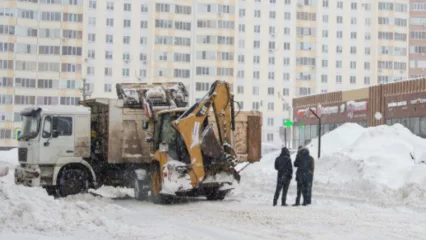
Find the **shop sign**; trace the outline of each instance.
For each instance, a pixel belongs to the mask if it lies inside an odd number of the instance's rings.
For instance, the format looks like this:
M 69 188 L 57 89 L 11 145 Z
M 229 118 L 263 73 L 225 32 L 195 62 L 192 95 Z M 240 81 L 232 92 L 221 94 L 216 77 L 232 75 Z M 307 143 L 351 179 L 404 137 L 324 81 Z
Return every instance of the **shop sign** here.
M 416 98 L 418 99 L 414 99 L 409 102 L 412 104 L 421 104 L 426 103 L 426 99 L 422 98 Z
M 388 103 L 388 108 L 398 107 L 405 106 L 407 105 L 407 101 L 402 101 L 398 102 L 394 102 Z
M 349 101 L 346 103 L 347 111 L 347 116 L 352 119 L 352 118 L 357 117 L 365 117 L 366 115 L 367 114 L 362 114 L 360 115 L 355 113 L 362 112 L 366 112 L 368 107 L 368 105 L 366 101 L 357 102 L 353 101 Z
M 321 105 L 318 105 L 318 108 L 317 115 L 321 116 L 322 115 L 326 115 L 335 114 L 339 113 L 339 107 L 337 106 L 322 107 Z

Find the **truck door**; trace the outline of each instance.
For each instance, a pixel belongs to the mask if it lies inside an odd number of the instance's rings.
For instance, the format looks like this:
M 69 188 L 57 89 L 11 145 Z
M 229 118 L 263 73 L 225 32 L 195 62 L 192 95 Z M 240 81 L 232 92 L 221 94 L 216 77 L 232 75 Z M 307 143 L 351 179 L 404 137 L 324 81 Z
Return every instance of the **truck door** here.
M 73 124 L 73 118 L 70 116 L 45 116 L 43 120 L 41 141 L 40 148 L 40 163 L 49 164 L 56 164 L 58 159 L 61 157 L 73 157 L 74 153 L 74 147 Z

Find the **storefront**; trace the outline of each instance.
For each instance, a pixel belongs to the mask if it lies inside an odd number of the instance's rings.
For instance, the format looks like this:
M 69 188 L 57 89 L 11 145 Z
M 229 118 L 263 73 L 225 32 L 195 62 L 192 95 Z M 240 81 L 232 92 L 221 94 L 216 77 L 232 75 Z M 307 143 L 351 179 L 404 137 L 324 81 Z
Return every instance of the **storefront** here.
M 318 119 L 311 113 L 310 109 L 322 118 L 322 134 L 326 133 L 333 130 L 343 124 L 349 122 L 357 123 L 364 127 L 369 126 L 375 126 L 383 124 L 392 125 L 396 123 L 402 124 L 418 136 L 426 138 L 426 79 L 413 80 L 388 84 L 373 86 L 368 88 L 315 95 L 298 98 L 293 99 L 293 114 L 295 124 L 293 128 L 293 146 L 304 145 L 308 143 L 312 139 L 317 137 L 318 133 Z
M 392 125 L 396 123 L 400 123 L 409 129 L 418 136 L 426 138 L 426 92 L 406 94 L 395 96 L 385 97 L 385 104 L 386 108 L 385 115 L 387 125 Z
M 367 126 L 368 114 L 368 104 L 367 100 L 362 100 L 358 101 L 350 101 L 331 104 L 319 105 L 315 107 L 309 107 L 296 110 L 294 116 L 295 126 L 293 132 L 293 146 L 305 145 L 312 139 L 318 137 L 318 119 L 311 113 L 309 109 L 312 109 L 317 115 L 321 117 L 322 124 L 321 125 L 321 133 L 324 134 L 335 129 L 336 128 L 347 122 L 352 122 L 357 123 L 363 126 Z

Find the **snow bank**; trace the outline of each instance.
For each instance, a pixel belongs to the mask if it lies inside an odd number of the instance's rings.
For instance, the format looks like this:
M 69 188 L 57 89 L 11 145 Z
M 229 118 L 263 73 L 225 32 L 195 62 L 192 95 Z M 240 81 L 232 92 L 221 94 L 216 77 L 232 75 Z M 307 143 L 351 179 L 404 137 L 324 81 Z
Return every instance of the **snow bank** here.
M 76 229 L 86 232 L 97 232 L 106 233 L 110 236 L 121 238 L 129 237 L 134 238 L 144 235 L 144 229 L 137 228 L 124 224 L 118 216 L 122 213 L 129 210 L 114 204 L 112 200 L 87 194 L 71 196 L 64 199 L 56 199 L 49 197 L 43 188 L 19 186 L 14 184 L 14 169 L 18 163 L 17 160 L 17 149 L 9 151 L 0 151 L 0 167 L 9 167 L 9 175 L 0 178 L 0 237 L 9 233 L 42 234 L 55 235 L 59 238 L 75 234 Z
M 364 201 L 375 202 L 379 204 L 404 204 L 416 206 L 425 205 L 426 193 L 426 164 L 418 164 L 424 160 L 426 140 L 416 136 L 400 124 L 392 126 L 383 126 L 364 128 L 356 124 L 348 123 L 322 136 L 322 150 L 321 159 L 315 162 L 314 188 L 313 197 L 330 196 L 353 199 Z M 242 174 L 242 196 L 248 199 L 256 198 L 264 198 L 269 204 L 275 187 L 276 173 L 274 166 L 274 160 L 279 154 L 279 150 L 264 156 L 260 162 L 248 167 Z M 308 146 L 313 157 L 317 157 L 317 141 L 315 138 Z M 295 188 L 294 175 L 291 188 Z M 296 156 L 292 155 L 293 162 Z

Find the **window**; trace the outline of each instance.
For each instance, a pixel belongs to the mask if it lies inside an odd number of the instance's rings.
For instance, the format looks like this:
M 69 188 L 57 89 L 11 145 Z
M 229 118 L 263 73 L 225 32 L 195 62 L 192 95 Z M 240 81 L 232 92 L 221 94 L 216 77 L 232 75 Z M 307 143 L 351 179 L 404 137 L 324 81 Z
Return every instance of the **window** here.
M 96 0 L 90 0 L 89 3 L 89 8 L 92 9 L 96 9 Z
M 274 138 L 272 137 L 274 136 L 273 133 L 268 133 L 267 136 L 267 141 L 269 142 L 273 142 Z
M 114 2 L 107 2 L 107 10 L 114 10 Z
M 291 20 L 291 13 L 289 12 L 285 12 L 284 15 L 284 19 L 287 20 Z
M 123 68 L 122 71 L 122 76 L 124 77 L 128 77 L 130 73 L 130 72 L 129 68 Z
M 371 49 L 369 48 L 365 48 L 365 55 L 370 55 L 371 51 Z
M 274 109 L 274 103 L 273 102 L 269 102 L 268 105 L 268 111 L 273 111 Z
M 268 75 L 268 79 L 270 80 L 274 80 L 275 78 L 275 73 L 273 72 L 269 72 Z
M 256 18 L 260 18 L 261 17 L 261 13 L 260 10 L 255 10 L 254 13 L 254 17 Z
M 0 129 L 0 139 L 11 139 L 11 134 L 12 136 L 11 131 L 12 133 L 11 129 Z
M 0 87 L 13 87 L 13 78 L 9 77 L 0 77 Z
M 246 73 L 242 70 L 239 70 L 237 73 L 237 78 L 243 79 L 245 74 Z
M 111 84 L 104 84 L 104 92 L 111 92 L 112 90 Z
M 267 119 L 268 125 L 269 126 L 273 126 L 274 124 L 274 119 L 273 118 L 269 118 Z
M 343 2 L 342 1 L 338 1 L 337 4 L 337 8 L 342 9 L 343 9 Z
M 253 56 L 253 63 L 255 64 L 259 64 L 260 62 L 260 56 Z
M 244 86 L 237 86 L 237 93 L 240 94 L 244 94 Z
M 274 94 L 274 88 L 272 87 L 268 87 L 267 92 L 268 90 L 268 95 L 273 96 Z
M 366 85 L 370 85 L 370 77 L 364 77 L 364 84 Z
M 364 64 L 364 68 L 365 70 L 369 70 L 370 68 L 370 62 L 365 62 Z
M 72 130 L 73 126 L 72 119 L 71 117 L 54 117 L 53 120 L 53 129 L 54 129 L 58 132 L 58 136 L 71 136 L 72 134 Z
M 88 18 L 89 22 L 88 20 L 89 24 L 90 25 L 96 25 L 96 18 L 94 17 L 90 17 Z
M 269 57 L 268 62 L 269 65 L 275 65 L 275 57 Z
M 328 76 L 326 75 L 321 75 L 321 82 L 323 83 L 327 83 L 328 81 Z
M 289 92 L 289 88 L 283 88 L 283 96 L 289 96 L 290 90 Z
M 337 75 L 336 78 L 336 83 L 341 84 L 342 82 L 342 76 L 341 75 Z
M 342 24 L 343 22 L 343 17 L 341 16 L 337 16 L 337 22 L 338 24 Z
M 276 18 L 276 12 L 274 11 L 270 11 L 269 14 L 269 18 L 274 19 Z
M 123 20 L 123 27 L 126 28 L 130 28 L 131 26 L 131 20 L 127 19 Z
M 356 39 L 357 37 L 357 33 L 355 32 L 351 32 L 351 39 Z
M 112 68 L 111 67 L 107 67 L 106 69 L 105 67 L 105 76 L 112 76 Z
M 350 76 L 350 83 L 352 84 L 356 84 L 356 76 Z
M 245 25 L 241 24 L 239 24 L 239 32 L 245 32 Z
M 131 4 L 129 3 L 125 3 L 124 6 L 124 11 L 131 11 Z
M 323 6 L 324 8 L 328 8 L 329 6 L 329 1 L 327 0 L 323 0 Z
M 323 21 L 324 23 L 328 23 L 329 19 L 328 15 L 323 15 Z
M 205 82 L 196 82 L 196 91 L 208 91 L 210 86 L 209 87 L 209 83 Z
M 89 33 L 88 36 L 88 41 L 91 42 L 95 42 L 96 40 L 96 35 L 92 33 Z
M 352 10 L 356 10 L 357 8 L 357 3 L 356 2 L 354 3 L 355 2 L 351 3 L 351 8 Z
M 355 61 L 351 61 L 350 64 L 350 68 L 352 69 L 356 69 L 356 62 Z
M 243 55 L 238 55 L 238 62 L 240 63 L 244 63 L 245 61 L 245 56 Z
M 322 60 L 322 67 L 327 68 L 328 66 L 328 60 Z
M 190 76 L 190 70 L 184 69 L 174 69 L 174 77 L 179 78 L 189 78 Z
M 123 39 L 123 44 L 130 44 L 130 36 L 124 36 Z
M 113 43 L 113 35 L 111 35 L 107 34 L 106 37 L 106 43 Z
M 60 97 L 60 105 L 79 105 L 79 102 L 80 98 L 76 97 Z

